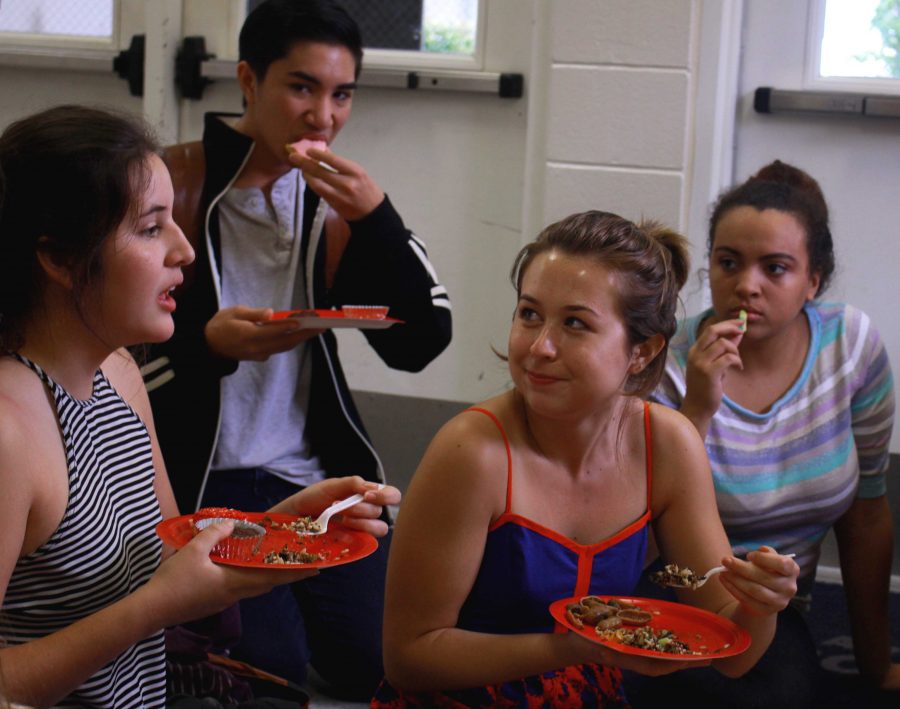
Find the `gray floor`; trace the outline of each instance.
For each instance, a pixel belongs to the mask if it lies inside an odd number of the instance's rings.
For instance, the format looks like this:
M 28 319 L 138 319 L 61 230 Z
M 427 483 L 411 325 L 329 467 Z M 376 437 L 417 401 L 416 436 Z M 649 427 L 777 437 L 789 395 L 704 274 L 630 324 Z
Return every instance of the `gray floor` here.
M 310 693 L 310 707 L 329 709 L 346 709 L 367 707 L 370 705 L 366 702 L 351 702 L 334 699 L 317 695 Z

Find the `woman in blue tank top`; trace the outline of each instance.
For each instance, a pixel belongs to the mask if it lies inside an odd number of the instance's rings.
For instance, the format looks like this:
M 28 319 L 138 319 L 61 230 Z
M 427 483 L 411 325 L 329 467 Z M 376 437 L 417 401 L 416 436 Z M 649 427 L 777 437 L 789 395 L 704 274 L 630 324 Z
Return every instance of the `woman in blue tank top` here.
M 730 618 L 750 631 L 754 643 L 744 654 L 715 662 L 723 673 L 737 676 L 752 666 L 772 638 L 775 615 L 795 593 L 798 567 L 768 547 L 750 553 L 745 561 L 733 558 L 717 514 L 704 447 L 690 423 L 676 412 L 641 401 L 661 377 L 668 340 L 674 332 L 676 299 L 689 269 L 683 239 L 655 223 L 634 224 L 612 214 L 587 211 L 552 225 L 518 255 L 511 275 L 519 298 L 509 337 L 507 361 L 515 388 L 455 417 L 437 434 L 414 477 L 396 526 L 389 565 L 384 637 L 386 677 L 371 706 L 624 706 L 620 667 L 656 675 L 685 667 L 687 663 L 626 655 L 555 628 L 547 606 L 558 599 L 593 594 L 628 594 L 643 569 L 651 525 L 663 557 L 698 570 L 724 564 L 728 570 L 681 600 Z

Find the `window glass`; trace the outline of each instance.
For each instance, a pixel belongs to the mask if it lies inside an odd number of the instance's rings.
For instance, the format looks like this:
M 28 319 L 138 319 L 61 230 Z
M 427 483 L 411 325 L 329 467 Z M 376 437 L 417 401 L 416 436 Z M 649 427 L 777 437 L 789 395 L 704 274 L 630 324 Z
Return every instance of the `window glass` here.
M 359 24 L 365 46 L 372 49 L 403 50 L 436 54 L 470 56 L 474 54 L 476 45 L 479 0 L 378 0 L 341 0 L 341 4 Z M 247 9 L 248 14 L 262 0 L 248 0 Z
M 472 55 L 475 50 L 478 16 L 478 0 L 423 0 L 423 22 L 422 51 L 441 53 Z
M 820 77 L 900 78 L 900 0 L 826 0 L 819 67 Z
M 0 32 L 78 37 L 103 38 L 111 38 L 113 34 L 113 0 L 30 0 L 0 0 Z

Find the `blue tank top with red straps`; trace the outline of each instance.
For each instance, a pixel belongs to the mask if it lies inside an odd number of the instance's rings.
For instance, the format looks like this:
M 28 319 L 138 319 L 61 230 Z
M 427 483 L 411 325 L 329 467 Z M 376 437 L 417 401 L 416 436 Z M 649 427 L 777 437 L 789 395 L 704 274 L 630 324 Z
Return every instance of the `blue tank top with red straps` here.
M 647 544 L 652 470 L 649 417 L 649 407 L 645 407 L 646 472 L 648 507 L 642 516 L 614 535 L 594 544 L 582 545 L 511 510 L 513 478 L 511 450 L 505 431 L 495 415 L 482 408 L 469 409 L 489 416 L 498 427 L 506 446 L 508 464 L 506 506 L 502 515 L 492 524 L 487 537 L 483 560 L 473 587 L 460 612 L 458 627 L 469 630 L 502 634 L 509 633 L 548 632 L 554 629 L 554 622 L 548 611 L 549 604 L 561 598 L 591 594 L 608 595 L 628 595 L 637 583 L 644 564 Z
M 492 413 L 478 406 L 468 410 L 489 416 L 499 430 L 507 450 L 507 488 L 505 511 L 490 527 L 479 572 L 459 615 L 457 626 L 470 631 L 503 634 L 564 631 L 553 619 L 548 610 L 550 603 L 562 598 L 589 595 L 629 595 L 637 583 L 644 565 L 651 516 L 652 448 L 649 404 L 644 404 L 644 422 L 646 454 L 647 508 L 639 518 L 609 538 L 590 545 L 582 545 L 511 510 L 513 478 L 512 454 L 508 438 L 500 420 Z M 625 706 L 621 675 L 619 669 L 591 665 L 580 665 L 491 686 L 443 692 L 409 693 L 383 682 L 371 703 L 372 708 L 407 707 L 539 707 Z

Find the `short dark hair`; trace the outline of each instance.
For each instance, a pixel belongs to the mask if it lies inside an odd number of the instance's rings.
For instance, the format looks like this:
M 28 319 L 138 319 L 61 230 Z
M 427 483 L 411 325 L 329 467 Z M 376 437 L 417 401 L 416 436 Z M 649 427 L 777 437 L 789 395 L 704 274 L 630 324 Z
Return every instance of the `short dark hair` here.
M 63 105 L 40 112 L 10 124 L 0 137 L 0 350 L 13 351 L 21 347 L 25 324 L 42 301 L 45 278 L 38 261 L 38 252 L 52 253 L 56 260 L 66 264 L 72 275 L 77 306 L 87 287 L 97 282 L 102 274 L 102 245 L 126 219 L 137 218 L 141 198 L 150 179 L 147 157 L 158 151 L 158 144 L 146 125 L 135 117 L 77 105 Z
M 552 250 L 557 250 L 569 255 L 594 258 L 618 276 L 620 287 L 618 294 L 620 314 L 625 323 L 630 345 L 640 344 L 656 334 L 663 335 L 665 345 L 658 355 L 640 372 L 631 376 L 626 383 L 626 393 L 642 397 L 654 389 L 662 375 L 665 365 L 668 342 L 676 331 L 678 295 L 688 276 L 689 260 L 686 239 L 655 220 L 643 220 L 637 224 L 615 214 L 599 211 L 588 211 L 569 216 L 545 228 L 534 241 L 524 247 L 516 257 L 509 276 L 519 295 L 525 272 L 537 256 Z
M 824 293 L 831 281 L 835 268 L 835 262 L 832 237 L 829 225 L 829 211 L 822 191 L 817 181 L 805 171 L 776 159 L 744 182 L 722 193 L 714 207 L 710 222 L 708 240 L 708 252 L 712 252 L 716 229 L 722 218 L 733 209 L 744 206 L 752 207 L 758 211 L 772 209 L 793 215 L 805 230 L 810 272 L 819 276 L 819 284 L 816 297 Z
M 331 0 L 263 0 L 248 14 L 239 35 L 239 60 L 246 61 L 260 81 L 264 79 L 270 65 L 275 61 L 284 58 L 295 44 L 302 42 L 315 42 L 346 47 L 354 58 L 356 79 L 361 71 L 363 52 L 361 35 L 357 24 L 344 8 Z

